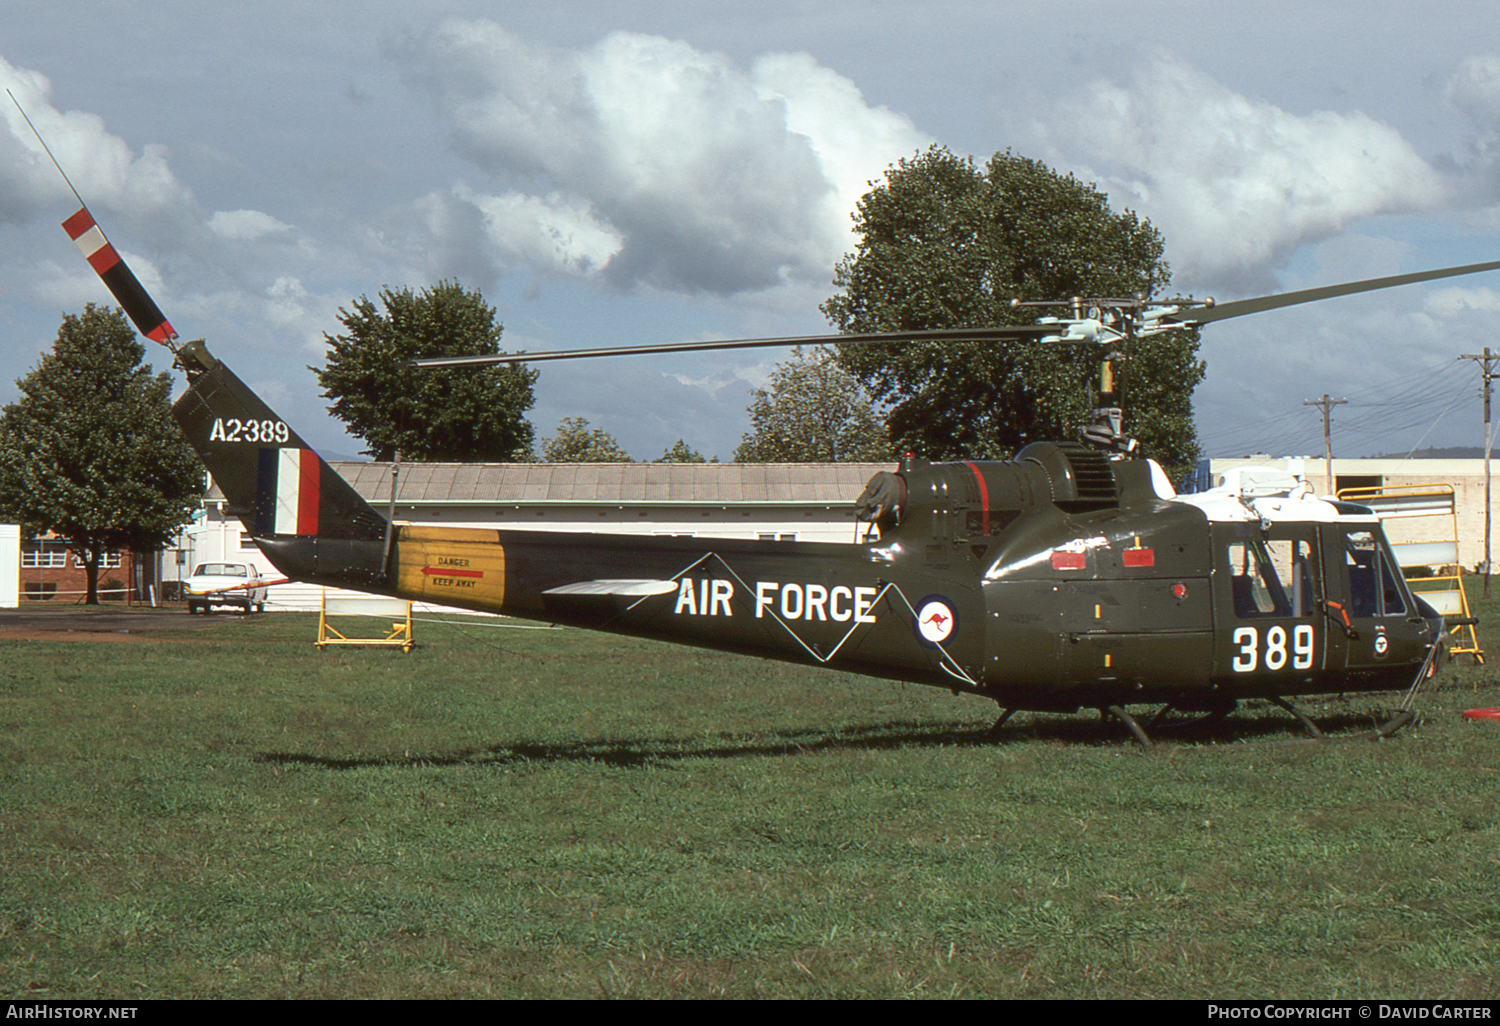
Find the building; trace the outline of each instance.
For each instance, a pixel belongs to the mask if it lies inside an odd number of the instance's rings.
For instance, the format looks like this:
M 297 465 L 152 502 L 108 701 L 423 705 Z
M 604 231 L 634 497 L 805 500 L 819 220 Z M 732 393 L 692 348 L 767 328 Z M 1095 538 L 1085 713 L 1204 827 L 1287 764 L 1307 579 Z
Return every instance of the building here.
M 1186 488 L 1203 490 L 1221 482 L 1227 472 L 1247 467 L 1262 466 L 1284 471 L 1308 481 L 1320 496 L 1355 489 L 1447 485 L 1453 488 L 1456 529 L 1460 561 L 1467 570 L 1474 570 L 1484 562 L 1485 486 L 1483 459 L 1369 459 L 1337 458 L 1332 461 L 1333 482 L 1329 483 L 1326 462 L 1322 457 L 1275 458 L 1259 455 L 1238 458 L 1218 458 L 1201 461 Z M 1435 525 L 1426 518 L 1404 518 L 1386 521 L 1386 532 L 1394 544 L 1425 541 Z M 1500 550 L 1500 536 L 1493 540 L 1493 547 Z M 1500 462 L 1493 468 L 1500 475 Z
M 21 600 L 80 603 L 87 594 L 87 576 L 83 563 L 68 547 L 65 541 L 53 535 L 21 539 L 17 528 L 18 553 L 18 587 Z M 158 559 L 156 553 L 138 553 L 111 550 L 102 556 L 97 583 L 100 599 L 106 601 L 152 602 L 158 580 Z
M 395 520 L 448 526 L 703 537 L 809 541 L 855 541 L 854 503 L 871 475 L 894 468 L 888 464 L 464 464 L 405 463 L 396 468 Z M 270 577 L 276 574 L 236 519 L 223 513 L 223 496 L 211 489 L 202 518 L 184 531 L 181 577 L 205 561 L 254 561 Z M 391 510 L 392 463 L 336 462 L 330 465 L 382 514 Z M 321 591 L 314 586 L 288 585 L 272 588 L 268 606 L 284 609 L 317 609 Z

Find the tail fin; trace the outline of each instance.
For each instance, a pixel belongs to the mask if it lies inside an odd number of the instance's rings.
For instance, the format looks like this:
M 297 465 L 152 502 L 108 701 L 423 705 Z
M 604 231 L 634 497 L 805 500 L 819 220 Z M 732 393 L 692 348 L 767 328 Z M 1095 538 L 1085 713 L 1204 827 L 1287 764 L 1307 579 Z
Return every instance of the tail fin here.
M 174 417 L 227 500 L 227 512 L 238 517 L 276 568 L 290 579 L 374 591 L 389 590 L 386 559 L 390 538 L 386 519 L 373 509 L 246 385 L 209 353 L 201 341 L 176 346 L 177 333 L 100 229 L 85 205 L 62 225 L 142 334 L 169 347 L 188 377 L 190 388 L 173 406 Z
M 290 429 L 256 394 L 208 351 L 201 341 L 181 346 L 176 359 L 187 375 L 191 387 L 173 406 L 173 415 L 227 500 L 226 512 L 238 517 L 277 569 L 296 580 L 377 591 L 386 590 L 387 521 Z

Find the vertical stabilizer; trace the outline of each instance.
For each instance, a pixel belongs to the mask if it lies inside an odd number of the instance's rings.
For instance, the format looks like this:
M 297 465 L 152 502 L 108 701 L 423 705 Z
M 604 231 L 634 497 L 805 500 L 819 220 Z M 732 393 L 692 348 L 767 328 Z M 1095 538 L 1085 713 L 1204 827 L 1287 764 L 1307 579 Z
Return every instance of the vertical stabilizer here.
M 238 517 L 273 564 L 291 579 L 377 591 L 387 590 L 383 567 L 387 520 L 374 509 L 243 382 L 209 353 L 201 341 L 181 347 L 177 358 L 191 386 L 174 405 L 172 413 L 227 500 L 226 512 Z

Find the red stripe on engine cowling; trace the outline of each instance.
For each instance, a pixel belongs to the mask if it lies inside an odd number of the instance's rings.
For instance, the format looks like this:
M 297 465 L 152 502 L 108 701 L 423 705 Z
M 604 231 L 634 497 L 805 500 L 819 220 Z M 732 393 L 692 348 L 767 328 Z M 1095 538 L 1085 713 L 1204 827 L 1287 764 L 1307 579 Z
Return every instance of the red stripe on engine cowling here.
M 969 467 L 975 475 L 979 485 L 983 515 L 983 535 L 988 536 L 990 532 L 989 514 L 990 510 L 987 486 L 980 468 L 972 461 L 965 461 L 965 465 Z

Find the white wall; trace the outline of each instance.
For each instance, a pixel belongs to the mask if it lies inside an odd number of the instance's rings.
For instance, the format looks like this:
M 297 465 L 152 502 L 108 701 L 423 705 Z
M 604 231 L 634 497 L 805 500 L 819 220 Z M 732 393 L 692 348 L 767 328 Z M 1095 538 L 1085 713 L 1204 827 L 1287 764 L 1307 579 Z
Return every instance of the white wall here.
M 19 604 L 20 534 L 19 525 L 0 524 L 0 608 L 17 608 Z

